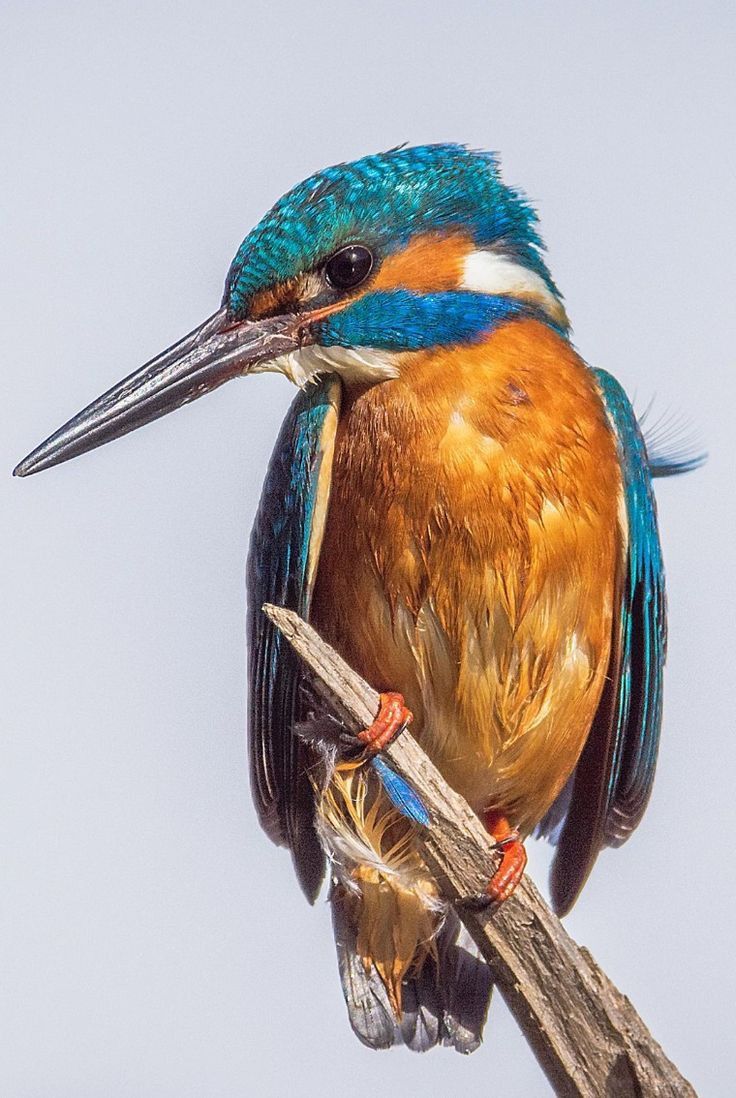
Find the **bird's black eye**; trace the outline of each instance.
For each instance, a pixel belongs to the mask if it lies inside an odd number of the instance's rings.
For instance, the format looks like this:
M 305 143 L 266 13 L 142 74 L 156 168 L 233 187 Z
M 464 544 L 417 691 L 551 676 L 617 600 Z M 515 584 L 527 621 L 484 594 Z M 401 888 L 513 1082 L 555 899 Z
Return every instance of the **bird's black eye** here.
M 333 288 L 339 290 L 347 290 L 355 288 L 365 281 L 370 273 L 373 266 L 373 256 L 369 249 L 362 245 L 354 244 L 345 247 L 336 252 L 327 262 L 324 269 L 327 282 Z

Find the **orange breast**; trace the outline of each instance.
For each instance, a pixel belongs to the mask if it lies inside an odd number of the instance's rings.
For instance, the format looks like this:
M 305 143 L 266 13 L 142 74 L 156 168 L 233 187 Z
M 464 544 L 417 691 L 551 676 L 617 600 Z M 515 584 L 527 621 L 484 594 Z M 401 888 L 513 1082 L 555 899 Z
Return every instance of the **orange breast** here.
M 504 811 L 521 830 L 530 830 L 553 801 L 577 761 L 599 701 L 609 654 L 615 583 L 623 555 L 618 519 L 621 484 L 614 441 L 590 373 L 566 341 L 537 321 L 508 324 L 480 345 L 404 356 L 400 378 L 346 394 L 336 440 L 331 498 L 311 614 L 316 626 L 376 688 L 402 690 L 415 715 L 413 730 L 448 779 L 478 811 L 491 807 Z

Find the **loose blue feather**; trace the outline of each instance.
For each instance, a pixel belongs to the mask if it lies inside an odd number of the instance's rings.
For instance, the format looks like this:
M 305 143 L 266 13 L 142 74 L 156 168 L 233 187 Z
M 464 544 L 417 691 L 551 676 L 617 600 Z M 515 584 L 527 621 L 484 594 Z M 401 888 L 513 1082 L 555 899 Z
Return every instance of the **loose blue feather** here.
M 371 759 L 371 764 L 381 781 L 384 789 L 392 803 L 405 817 L 423 826 L 428 827 L 430 823 L 429 813 L 421 799 L 409 783 L 397 774 L 381 756 L 376 756 Z
M 699 469 L 707 461 L 707 453 L 702 447 L 692 426 L 686 417 L 670 413 L 650 424 L 651 404 L 639 418 L 640 427 L 644 436 L 648 458 L 649 470 L 653 478 L 677 476 Z

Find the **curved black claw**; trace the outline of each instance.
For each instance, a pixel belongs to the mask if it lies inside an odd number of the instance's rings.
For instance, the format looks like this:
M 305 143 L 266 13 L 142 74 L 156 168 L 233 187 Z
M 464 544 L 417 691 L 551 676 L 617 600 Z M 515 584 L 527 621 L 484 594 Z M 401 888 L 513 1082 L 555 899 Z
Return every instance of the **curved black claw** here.
M 474 912 L 481 912 L 486 910 L 495 905 L 495 902 L 487 892 L 481 892 L 458 898 L 453 901 L 453 906 L 461 911 Z

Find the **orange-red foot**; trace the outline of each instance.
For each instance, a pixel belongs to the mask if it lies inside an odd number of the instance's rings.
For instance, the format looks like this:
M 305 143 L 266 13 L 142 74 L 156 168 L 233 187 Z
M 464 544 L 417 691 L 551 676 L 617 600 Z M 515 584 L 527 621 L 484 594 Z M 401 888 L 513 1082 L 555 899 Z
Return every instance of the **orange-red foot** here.
M 525 849 L 517 831 L 511 828 L 505 816 L 493 811 L 487 811 L 484 818 L 484 823 L 488 832 L 502 851 L 501 863 L 487 886 L 486 891 L 492 903 L 500 903 L 509 898 L 521 880 L 527 863 L 527 857 Z
M 379 711 L 371 726 L 358 734 L 357 738 L 365 745 L 368 754 L 375 754 L 385 749 L 400 731 L 413 720 L 413 714 L 405 705 L 403 696 L 399 693 L 393 692 L 380 694 L 380 706 Z

